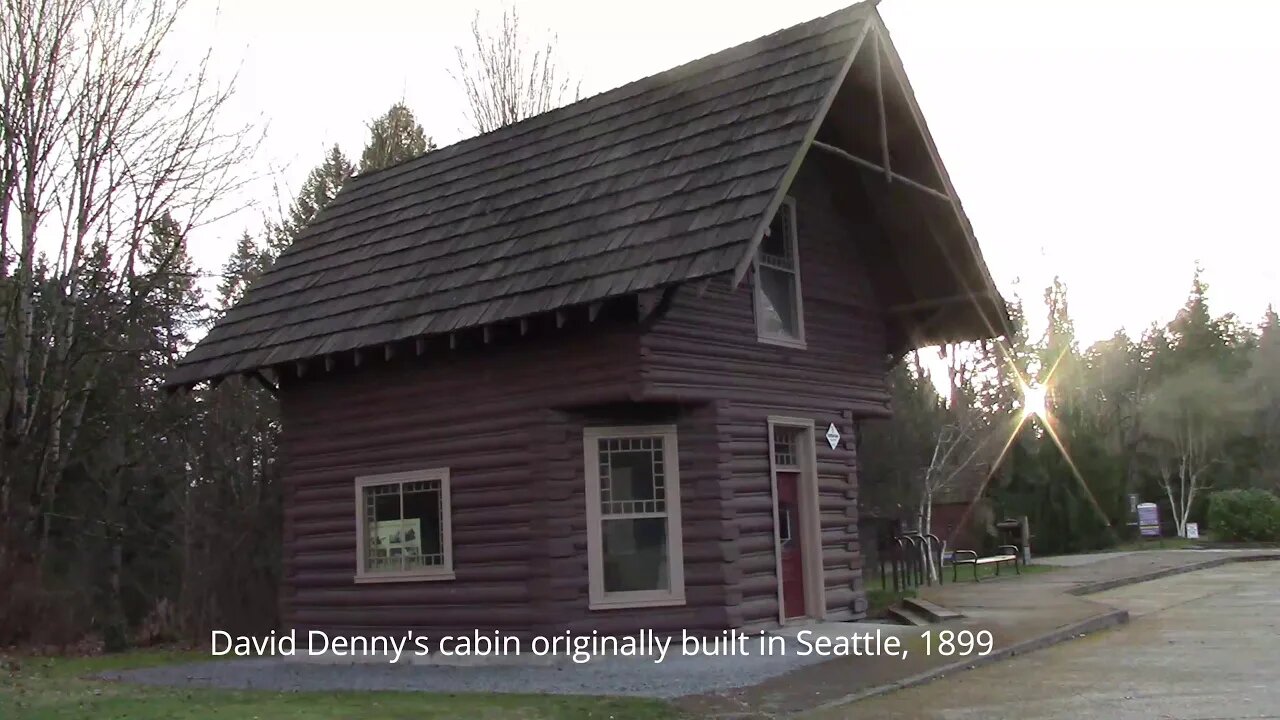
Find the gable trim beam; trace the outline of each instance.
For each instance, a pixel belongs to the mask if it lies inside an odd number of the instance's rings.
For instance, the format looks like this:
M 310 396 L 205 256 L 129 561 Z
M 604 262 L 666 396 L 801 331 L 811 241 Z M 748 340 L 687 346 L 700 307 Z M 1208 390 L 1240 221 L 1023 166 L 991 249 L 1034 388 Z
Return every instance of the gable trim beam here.
M 888 31 L 878 13 L 872 12 L 867 24 L 874 27 L 878 46 L 884 50 L 884 59 L 888 61 L 889 68 L 902 91 L 917 128 L 920 132 L 935 169 L 945 188 L 957 222 L 967 242 L 970 253 L 980 269 L 983 283 L 989 290 L 997 287 L 984 261 L 971 225 L 961 206 L 953 184 L 943 164 L 935 142 L 929 130 L 923 114 L 899 56 L 888 37 Z M 997 312 L 995 322 L 978 306 L 983 322 L 993 336 L 1011 337 L 1014 332 L 1007 312 Z
M 886 312 L 894 314 L 908 313 L 923 309 L 929 309 L 958 303 L 971 302 L 983 299 L 989 300 L 998 299 L 997 295 L 989 291 L 981 291 L 973 293 L 965 293 L 891 306 L 886 308 Z
M 888 137 L 887 116 L 884 97 L 883 74 L 881 59 L 882 51 L 881 47 L 882 43 L 880 34 L 876 32 L 874 38 L 873 71 L 875 75 L 875 88 L 877 101 L 880 136 L 879 138 L 881 147 L 884 173 L 886 182 L 891 182 L 894 176 L 891 170 L 891 162 Z
M 743 256 L 739 260 L 732 275 L 731 287 L 736 288 L 752 265 L 758 248 L 773 218 L 788 192 L 835 99 L 839 93 L 859 51 L 872 26 L 875 13 L 873 9 L 862 20 L 862 26 L 840 70 L 831 82 L 830 87 L 802 140 L 798 150 L 785 172 L 779 185 L 760 219 Z
M 946 193 L 894 172 L 887 168 L 852 154 L 838 147 L 816 140 L 812 143 L 813 147 L 855 164 L 884 175 L 887 180 L 897 181 L 931 195 L 945 202 L 950 203 L 951 199 Z

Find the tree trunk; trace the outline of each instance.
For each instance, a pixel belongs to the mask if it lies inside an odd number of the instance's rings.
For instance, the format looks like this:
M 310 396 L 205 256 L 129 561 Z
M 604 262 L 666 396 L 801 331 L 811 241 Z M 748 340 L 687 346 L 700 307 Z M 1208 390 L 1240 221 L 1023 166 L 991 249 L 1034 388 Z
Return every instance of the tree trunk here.
M 933 492 L 930 490 L 925 493 L 922 534 L 931 534 L 932 502 L 932 498 Z M 936 566 L 932 546 L 926 542 L 926 548 L 928 548 L 926 565 L 931 582 L 938 582 L 940 569 Z

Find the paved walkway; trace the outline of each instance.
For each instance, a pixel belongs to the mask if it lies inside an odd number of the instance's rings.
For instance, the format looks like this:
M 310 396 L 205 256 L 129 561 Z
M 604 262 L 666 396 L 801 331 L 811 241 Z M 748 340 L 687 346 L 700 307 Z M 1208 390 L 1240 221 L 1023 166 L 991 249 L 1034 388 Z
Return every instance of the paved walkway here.
M 1024 577 L 1005 577 L 922 588 L 921 597 L 965 614 L 965 619 L 919 629 L 910 653 L 902 659 L 863 656 L 838 658 L 746 688 L 682 699 L 681 705 L 697 716 L 736 718 L 785 716 L 815 710 L 839 708 L 848 703 L 1047 646 L 1080 635 L 1127 622 L 1128 612 L 1081 595 L 1137 582 L 1248 559 L 1280 559 L 1276 551 L 1210 551 L 1174 550 L 1100 554 L 1095 561 Z M 995 650 L 989 655 L 942 655 L 936 644 L 938 630 L 990 631 Z M 923 630 L 933 630 L 931 648 L 926 648 Z
M 1074 720 L 1078 718 L 1218 720 L 1273 717 L 1280 706 L 1280 685 L 1274 681 L 1280 657 L 1280 562 L 1231 564 L 1106 591 L 1092 599 L 1130 612 L 1132 622 L 1120 628 L 916 687 L 816 713 L 812 720 L 871 718 L 879 720 L 985 720 L 989 718 L 1018 718 L 1022 720 Z
M 1086 553 L 1071 555 L 1065 555 L 1038 557 L 1035 563 L 1065 567 L 1075 567 L 1092 564 L 1104 560 L 1109 560 L 1133 554 L 1131 551 L 1114 552 Z
M 280 690 L 341 689 L 618 694 L 673 698 L 694 717 L 746 718 L 779 717 L 812 711 L 842 714 L 850 703 L 1032 650 L 1127 621 L 1129 612 L 1081 595 L 1144 580 L 1249 559 L 1280 559 L 1278 551 L 1170 551 L 1100 554 L 1091 561 L 1038 574 L 925 587 L 922 597 L 966 615 L 963 619 L 925 628 L 852 623 L 826 623 L 775 634 L 783 646 L 781 653 L 728 657 L 674 656 L 657 665 L 647 658 L 598 658 L 580 666 L 564 661 L 553 665 L 456 667 L 367 663 L 352 665 L 325 665 L 274 658 L 204 663 L 135 670 L 111 674 L 114 679 L 160 685 Z M 984 654 L 980 645 L 970 645 L 971 654 L 947 653 L 938 633 L 943 630 L 990 633 L 991 649 Z M 899 645 L 895 656 L 866 654 L 867 645 L 844 644 L 845 656 L 833 657 L 853 633 L 881 635 L 874 647 L 886 650 L 891 635 Z M 825 656 L 817 643 L 820 637 L 828 643 Z

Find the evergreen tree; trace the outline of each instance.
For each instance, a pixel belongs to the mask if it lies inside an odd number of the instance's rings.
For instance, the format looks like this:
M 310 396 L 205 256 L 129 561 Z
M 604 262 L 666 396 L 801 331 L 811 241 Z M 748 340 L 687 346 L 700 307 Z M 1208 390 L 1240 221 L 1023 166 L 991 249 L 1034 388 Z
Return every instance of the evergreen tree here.
M 287 248 L 336 196 L 344 183 L 354 173 L 354 167 L 335 143 L 326 154 L 323 162 L 309 173 L 298 194 L 285 213 L 285 218 L 277 225 L 268 229 L 268 257 L 272 260 Z
M 891 406 L 894 414 L 890 419 L 864 423 L 859 440 L 859 456 L 863 481 L 859 505 L 868 516 L 885 517 L 906 517 L 915 513 L 922 469 L 928 463 L 938 429 L 946 422 L 947 409 L 944 400 L 938 393 L 929 374 L 913 352 L 910 358 L 897 364 L 890 373 Z
M 248 287 L 269 265 L 271 258 L 269 253 L 261 249 L 252 236 L 246 231 L 241 236 L 234 251 L 222 267 L 221 279 L 217 287 L 219 310 L 225 311 L 239 301 Z
M 366 173 L 386 168 L 436 149 L 434 142 L 428 137 L 410 109 L 402 103 L 396 103 L 382 116 L 370 123 L 370 139 L 361 157 L 360 172 Z
M 1047 397 L 1044 417 L 1028 416 L 1021 410 L 1012 424 L 1017 430 L 1000 473 L 1002 481 L 991 493 L 1002 515 L 1027 515 L 1041 541 L 1041 552 L 1052 552 L 1091 549 L 1105 546 L 1115 540 L 1108 528 L 1123 518 L 1123 473 L 1116 468 L 1116 455 L 1108 450 L 1106 428 L 1100 421 L 1096 400 L 1098 393 L 1085 356 L 1080 352 L 1069 307 L 1067 288 L 1057 277 L 1043 294 L 1047 316 L 1046 332 L 1039 342 L 1025 351 L 1035 357 L 1035 383 L 1044 388 Z
M 182 549 L 184 573 L 179 595 L 188 634 L 199 636 L 213 627 L 236 627 L 242 632 L 260 633 L 274 628 L 280 568 L 282 490 L 275 461 L 280 427 L 278 402 L 257 383 L 242 377 L 231 377 L 214 387 L 201 386 L 192 416 L 181 490 L 174 500 L 175 545 Z M 241 299 L 245 292 L 324 210 L 353 171 L 352 165 L 335 144 L 309 174 L 279 223 L 268 223 L 262 244 L 246 231 L 223 267 L 216 305 L 223 313 Z M 252 548 L 252 562 L 223 562 L 226 547 L 232 543 Z
M 1256 474 L 1248 484 L 1280 494 L 1280 316 L 1270 305 L 1260 326 L 1256 348 L 1252 353 L 1252 359 L 1247 382 L 1248 392 L 1254 403 L 1252 415 L 1251 434 L 1253 453 L 1249 467 L 1257 470 Z
M 1140 461 L 1139 446 L 1141 438 L 1140 406 L 1144 370 L 1140 346 L 1136 344 L 1122 331 L 1117 331 L 1111 338 L 1094 344 L 1085 354 L 1086 392 L 1085 411 L 1100 442 L 1115 460 L 1116 472 L 1122 480 L 1121 493 L 1125 495 L 1140 491 Z
M 1250 341 L 1237 325 L 1235 317 L 1229 314 L 1214 318 L 1211 312 L 1208 297 L 1208 286 L 1202 278 L 1203 269 L 1197 266 L 1193 277 L 1192 286 L 1187 301 L 1167 328 L 1170 344 L 1170 353 L 1161 370 L 1167 374 L 1204 371 L 1229 372 L 1242 369 L 1240 362 L 1243 358 L 1237 351 Z
M 1031 370 L 1035 354 L 1027 334 L 1025 314 L 1021 300 L 1015 296 L 1009 306 L 1010 325 L 1013 333 L 1010 337 L 982 342 L 977 375 L 985 380 L 977 389 L 978 407 L 992 425 L 1002 423 L 1015 416 L 1021 406 L 1022 396 L 1022 383 L 1032 377 Z
M 1066 285 L 1056 276 L 1052 284 L 1045 290 L 1044 298 L 1048 316 L 1045 335 L 1038 350 L 1039 359 L 1038 382 L 1046 390 L 1046 402 L 1050 410 L 1063 409 L 1080 400 L 1082 392 L 1081 359 L 1073 322 L 1070 316 Z
M 1240 381 L 1240 374 L 1247 366 L 1252 337 L 1238 327 L 1233 315 L 1214 317 L 1210 310 L 1207 285 L 1202 278 L 1202 270 L 1197 266 L 1187 302 L 1164 331 L 1151 334 L 1152 347 L 1149 353 L 1149 390 L 1144 393 L 1142 413 L 1144 448 L 1154 470 L 1154 485 L 1168 503 L 1179 533 L 1183 531 L 1186 522 L 1202 516 L 1208 488 L 1240 485 L 1245 469 L 1240 457 L 1250 452 L 1242 431 L 1247 421 L 1245 410 L 1245 388 Z

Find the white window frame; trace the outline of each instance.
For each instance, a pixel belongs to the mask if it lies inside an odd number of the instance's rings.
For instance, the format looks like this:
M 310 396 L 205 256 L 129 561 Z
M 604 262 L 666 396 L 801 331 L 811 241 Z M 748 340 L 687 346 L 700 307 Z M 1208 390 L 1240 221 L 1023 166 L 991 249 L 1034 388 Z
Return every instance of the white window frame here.
M 641 607 L 685 605 L 685 597 L 682 537 L 679 459 L 676 427 L 672 425 L 658 426 L 622 426 L 585 428 L 583 441 L 585 470 L 588 542 L 589 608 L 595 610 Z M 660 437 L 663 443 L 665 510 L 667 522 L 668 590 L 606 592 L 604 586 L 603 538 L 600 487 L 599 440 L 633 437 Z M 629 516 L 611 516 L 622 519 Z M 638 515 L 649 516 L 654 514 L 644 513 Z
M 446 467 L 356 477 L 355 482 L 356 522 L 356 572 L 353 582 L 362 583 L 435 581 L 455 579 L 451 521 L 450 470 Z M 406 571 L 374 572 L 367 571 L 365 553 L 366 526 L 364 493 L 365 487 L 435 480 L 440 482 L 440 510 L 442 565 Z
M 793 197 L 785 197 L 777 212 L 786 211 L 789 220 L 787 230 L 790 234 L 793 269 L 789 269 L 766 266 L 769 270 L 793 273 L 794 281 L 796 324 L 797 336 L 765 332 L 763 317 L 764 299 L 761 278 L 761 254 L 762 242 L 752 261 L 754 278 L 754 310 L 758 342 L 796 348 L 805 348 L 806 344 L 799 250 L 800 240 L 799 236 L 796 203 Z

